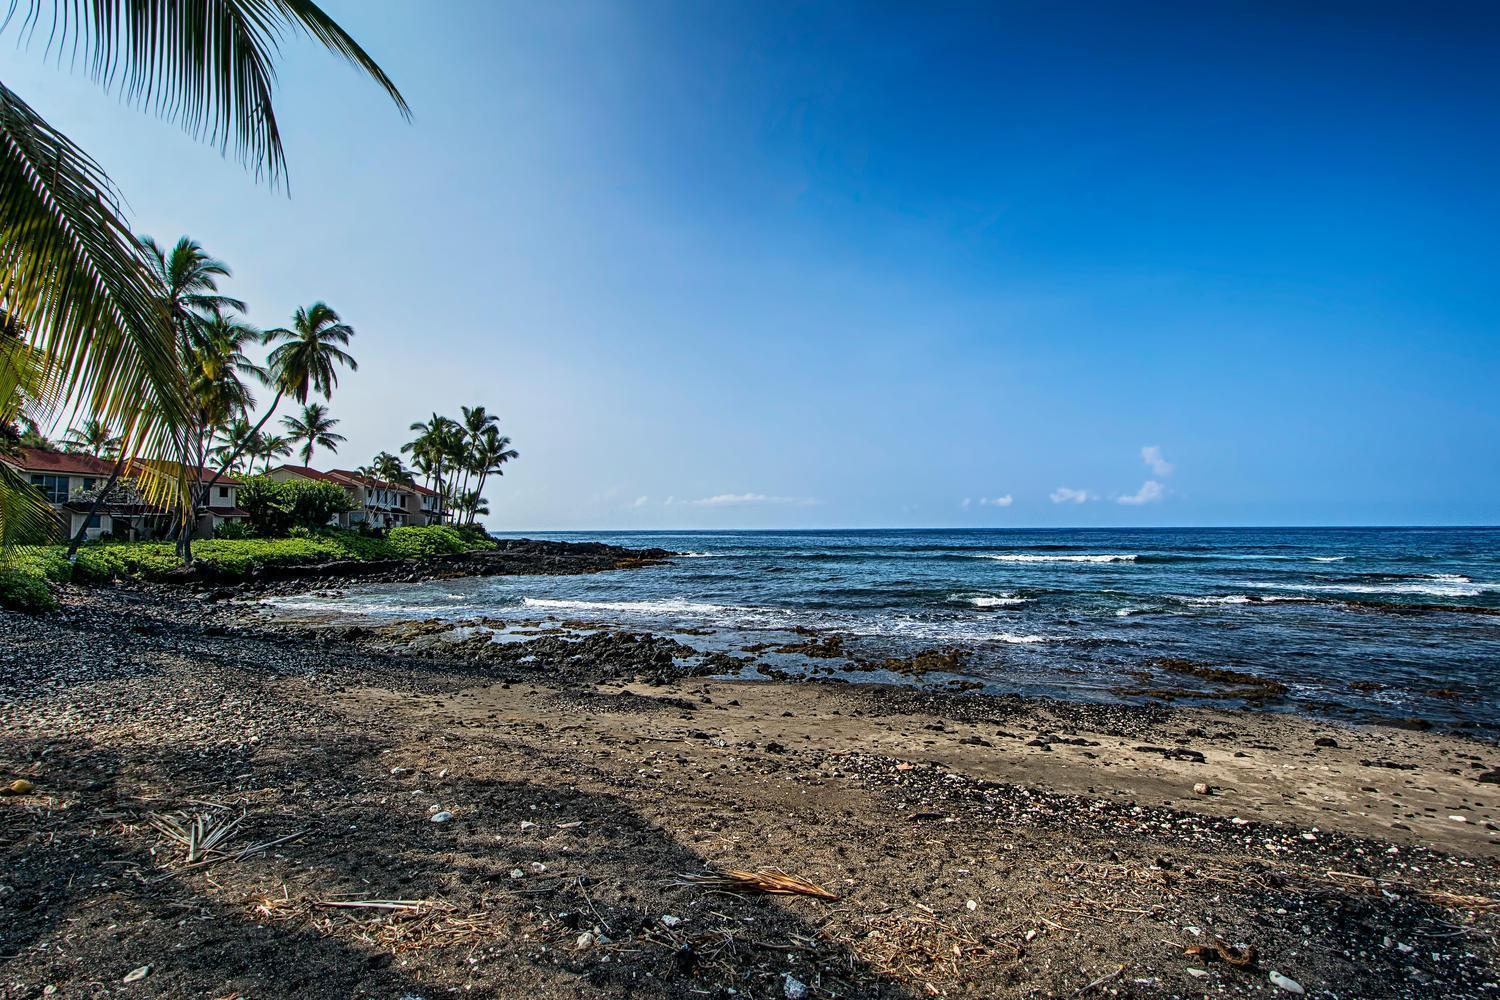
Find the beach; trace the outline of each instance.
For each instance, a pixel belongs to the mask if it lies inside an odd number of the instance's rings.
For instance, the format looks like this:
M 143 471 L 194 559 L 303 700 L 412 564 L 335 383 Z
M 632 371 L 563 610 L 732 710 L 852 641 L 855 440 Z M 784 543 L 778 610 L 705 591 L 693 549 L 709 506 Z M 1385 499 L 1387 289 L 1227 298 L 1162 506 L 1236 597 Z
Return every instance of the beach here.
M 116 587 L 70 593 L 61 617 L 3 616 L 0 770 L 34 787 L 0 800 L 6 876 L 0 880 L 0 993 L 73 996 L 103 988 L 137 996 L 603 997 L 1234 996 L 1295 995 L 1352 997 L 1495 996 L 1500 969 L 1495 940 L 1500 879 L 1500 752 L 1482 735 L 1225 707 L 1101 703 L 813 678 L 729 680 L 712 653 L 684 654 L 693 637 L 560 622 L 497 642 L 444 621 L 286 612 L 209 587 Z M 242 817 L 222 852 L 192 863 L 151 816 Z M 727 892 L 692 877 L 728 869 L 776 869 L 819 886 L 835 899 Z

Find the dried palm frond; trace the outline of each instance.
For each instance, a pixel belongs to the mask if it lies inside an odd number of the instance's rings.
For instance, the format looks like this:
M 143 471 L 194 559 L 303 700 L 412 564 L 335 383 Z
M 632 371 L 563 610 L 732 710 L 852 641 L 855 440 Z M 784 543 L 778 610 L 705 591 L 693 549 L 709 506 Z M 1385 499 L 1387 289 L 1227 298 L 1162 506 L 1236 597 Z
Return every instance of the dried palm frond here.
M 182 814 L 154 814 L 148 819 L 152 826 L 185 849 L 185 861 L 191 864 L 215 855 L 225 855 L 229 853 L 222 848 L 230 842 L 244 818 L 243 814 L 235 817 L 205 812 L 189 817 Z
M 675 884 L 700 886 L 715 891 L 755 894 L 790 895 L 802 895 L 827 900 L 838 900 L 838 896 L 812 882 L 776 869 L 764 868 L 754 871 L 728 868 L 701 873 L 682 874 Z

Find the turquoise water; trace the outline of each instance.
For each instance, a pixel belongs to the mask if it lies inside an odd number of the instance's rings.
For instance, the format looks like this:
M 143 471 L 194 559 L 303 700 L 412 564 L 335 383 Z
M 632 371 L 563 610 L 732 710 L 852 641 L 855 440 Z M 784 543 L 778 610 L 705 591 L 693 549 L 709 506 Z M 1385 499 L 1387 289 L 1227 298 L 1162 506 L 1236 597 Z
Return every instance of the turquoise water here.
M 280 604 L 387 617 L 492 615 L 514 621 L 586 619 L 657 631 L 687 628 L 711 633 L 686 640 L 703 648 L 729 648 L 771 640 L 796 627 L 839 633 L 863 656 L 897 655 L 935 646 L 960 646 L 969 653 L 964 673 L 995 690 L 1102 700 L 1133 700 L 1120 692 L 1142 682 L 1132 674 L 1156 657 L 1187 658 L 1282 681 L 1292 689 L 1285 707 L 1343 716 L 1415 717 L 1494 730 L 1500 725 L 1500 618 L 1475 609 L 1500 609 L 1500 529 L 1371 529 L 1013 530 L 559 533 L 529 536 L 668 548 L 685 554 L 667 566 L 582 577 L 513 577 L 374 587 L 332 598 L 291 599 Z

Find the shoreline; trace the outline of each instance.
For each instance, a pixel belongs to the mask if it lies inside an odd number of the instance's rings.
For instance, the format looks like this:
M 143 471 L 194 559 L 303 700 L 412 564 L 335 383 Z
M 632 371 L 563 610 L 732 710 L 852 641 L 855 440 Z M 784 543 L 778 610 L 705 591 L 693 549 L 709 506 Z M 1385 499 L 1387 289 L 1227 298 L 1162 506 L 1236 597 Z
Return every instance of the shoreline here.
M 1470 737 L 1221 709 L 1103 706 L 810 681 L 723 681 L 670 669 L 673 639 L 618 632 L 576 642 L 560 635 L 527 636 L 504 663 L 440 647 L 372 649 L 367 636 L 266 626 L 237 606 L 189 590 L 127 587 L 82 594 L 57 620 L 0 614 L 6 660 L 0 697 L 0 769 L 36 783 L 35 793 L 0 799 L 7 876 L 0 903 L 18 914 L 0 936 L 0 982 L 28 996 L 47 984 L 110 980 L 149 963 L 146 995 L 281 995 L 291 966 L 299 996 L 440 995 L 455 987 L 480 996 L 740 996 L 783 997 L 788 974 L 815 996 L 884 997 L 1070 994 L 1117 968 L 1132 996 L 1263 995 L 1273 969 L 1317 995 L 1392 997 L 1441 988 L 1447 996 L 1486 996 L 1499 978 L 1500 753 Z M 244 811 L 255 840 L 306 831 L 287 847 L 191 871 L 146 821 L 152 813 Z M 775 866 L 830 888 L 841 901 L 710 894 L 679 879 L 705 866 Z M 1255 945 L 1259 958 L 1246 970 L 1183 953 L 1213 939 Z M 336 899 L 410 899 L 410 909 L 336 909 Z M 181 926 L 163 915 L 198 912 L 214 919 Z M 70 927 L 67 953 L 42 946 Z

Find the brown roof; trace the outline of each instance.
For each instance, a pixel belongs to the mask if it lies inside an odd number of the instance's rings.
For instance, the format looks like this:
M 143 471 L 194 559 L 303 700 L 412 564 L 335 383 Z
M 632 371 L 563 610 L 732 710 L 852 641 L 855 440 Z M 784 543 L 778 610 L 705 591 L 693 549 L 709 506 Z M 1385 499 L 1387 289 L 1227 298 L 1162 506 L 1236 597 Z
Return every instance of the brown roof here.
M 335 481 L 329 475 L 309 467 L 296 465 L 283 464 L 276 467 L 275 471 L 286 471 L 310 479 L 322 481 Z
M 325 473 L 308 467 L 283 464 L 273 471 L 287 471 L 306 478 L 337 483 L 343 485 L 373 486 L 380 488 L 415 493 L 419 495 L 438 496 L 435 491 L 414 483 L 396 483 L 363 474 L 353 470 L 335 469 Z
M 397 483 L 385 480 L 355 471 L 336 469 L 331 471 L 330 475 L 345 478 L 359 483 L 363 485 L 372 486 L 383 489 L 405 492 L 414 492 L 412 484 Z
M 162 460 L 144 460 L 132 464 L 132 470 L 141 469 L 148 469 L 157 471 L 164 475 L 174 477 L 182 467 L 180 463 Z M 190 472 L 198 472 L 198 482 L 206 484 L 213 480 L 218 467 L 212 464 L 200 470 L 189 469 Z M 230 475 L 226 474 L 218 478 L 216 485 L 229 486 L 239 486 L 239 480 Z
M 108 477 L 113 469 L 113 463 L 84 454 L 59 452 L 33 448 L 20 448 L 18 454 L 10 462 L 25 472 L 100 477 Z

